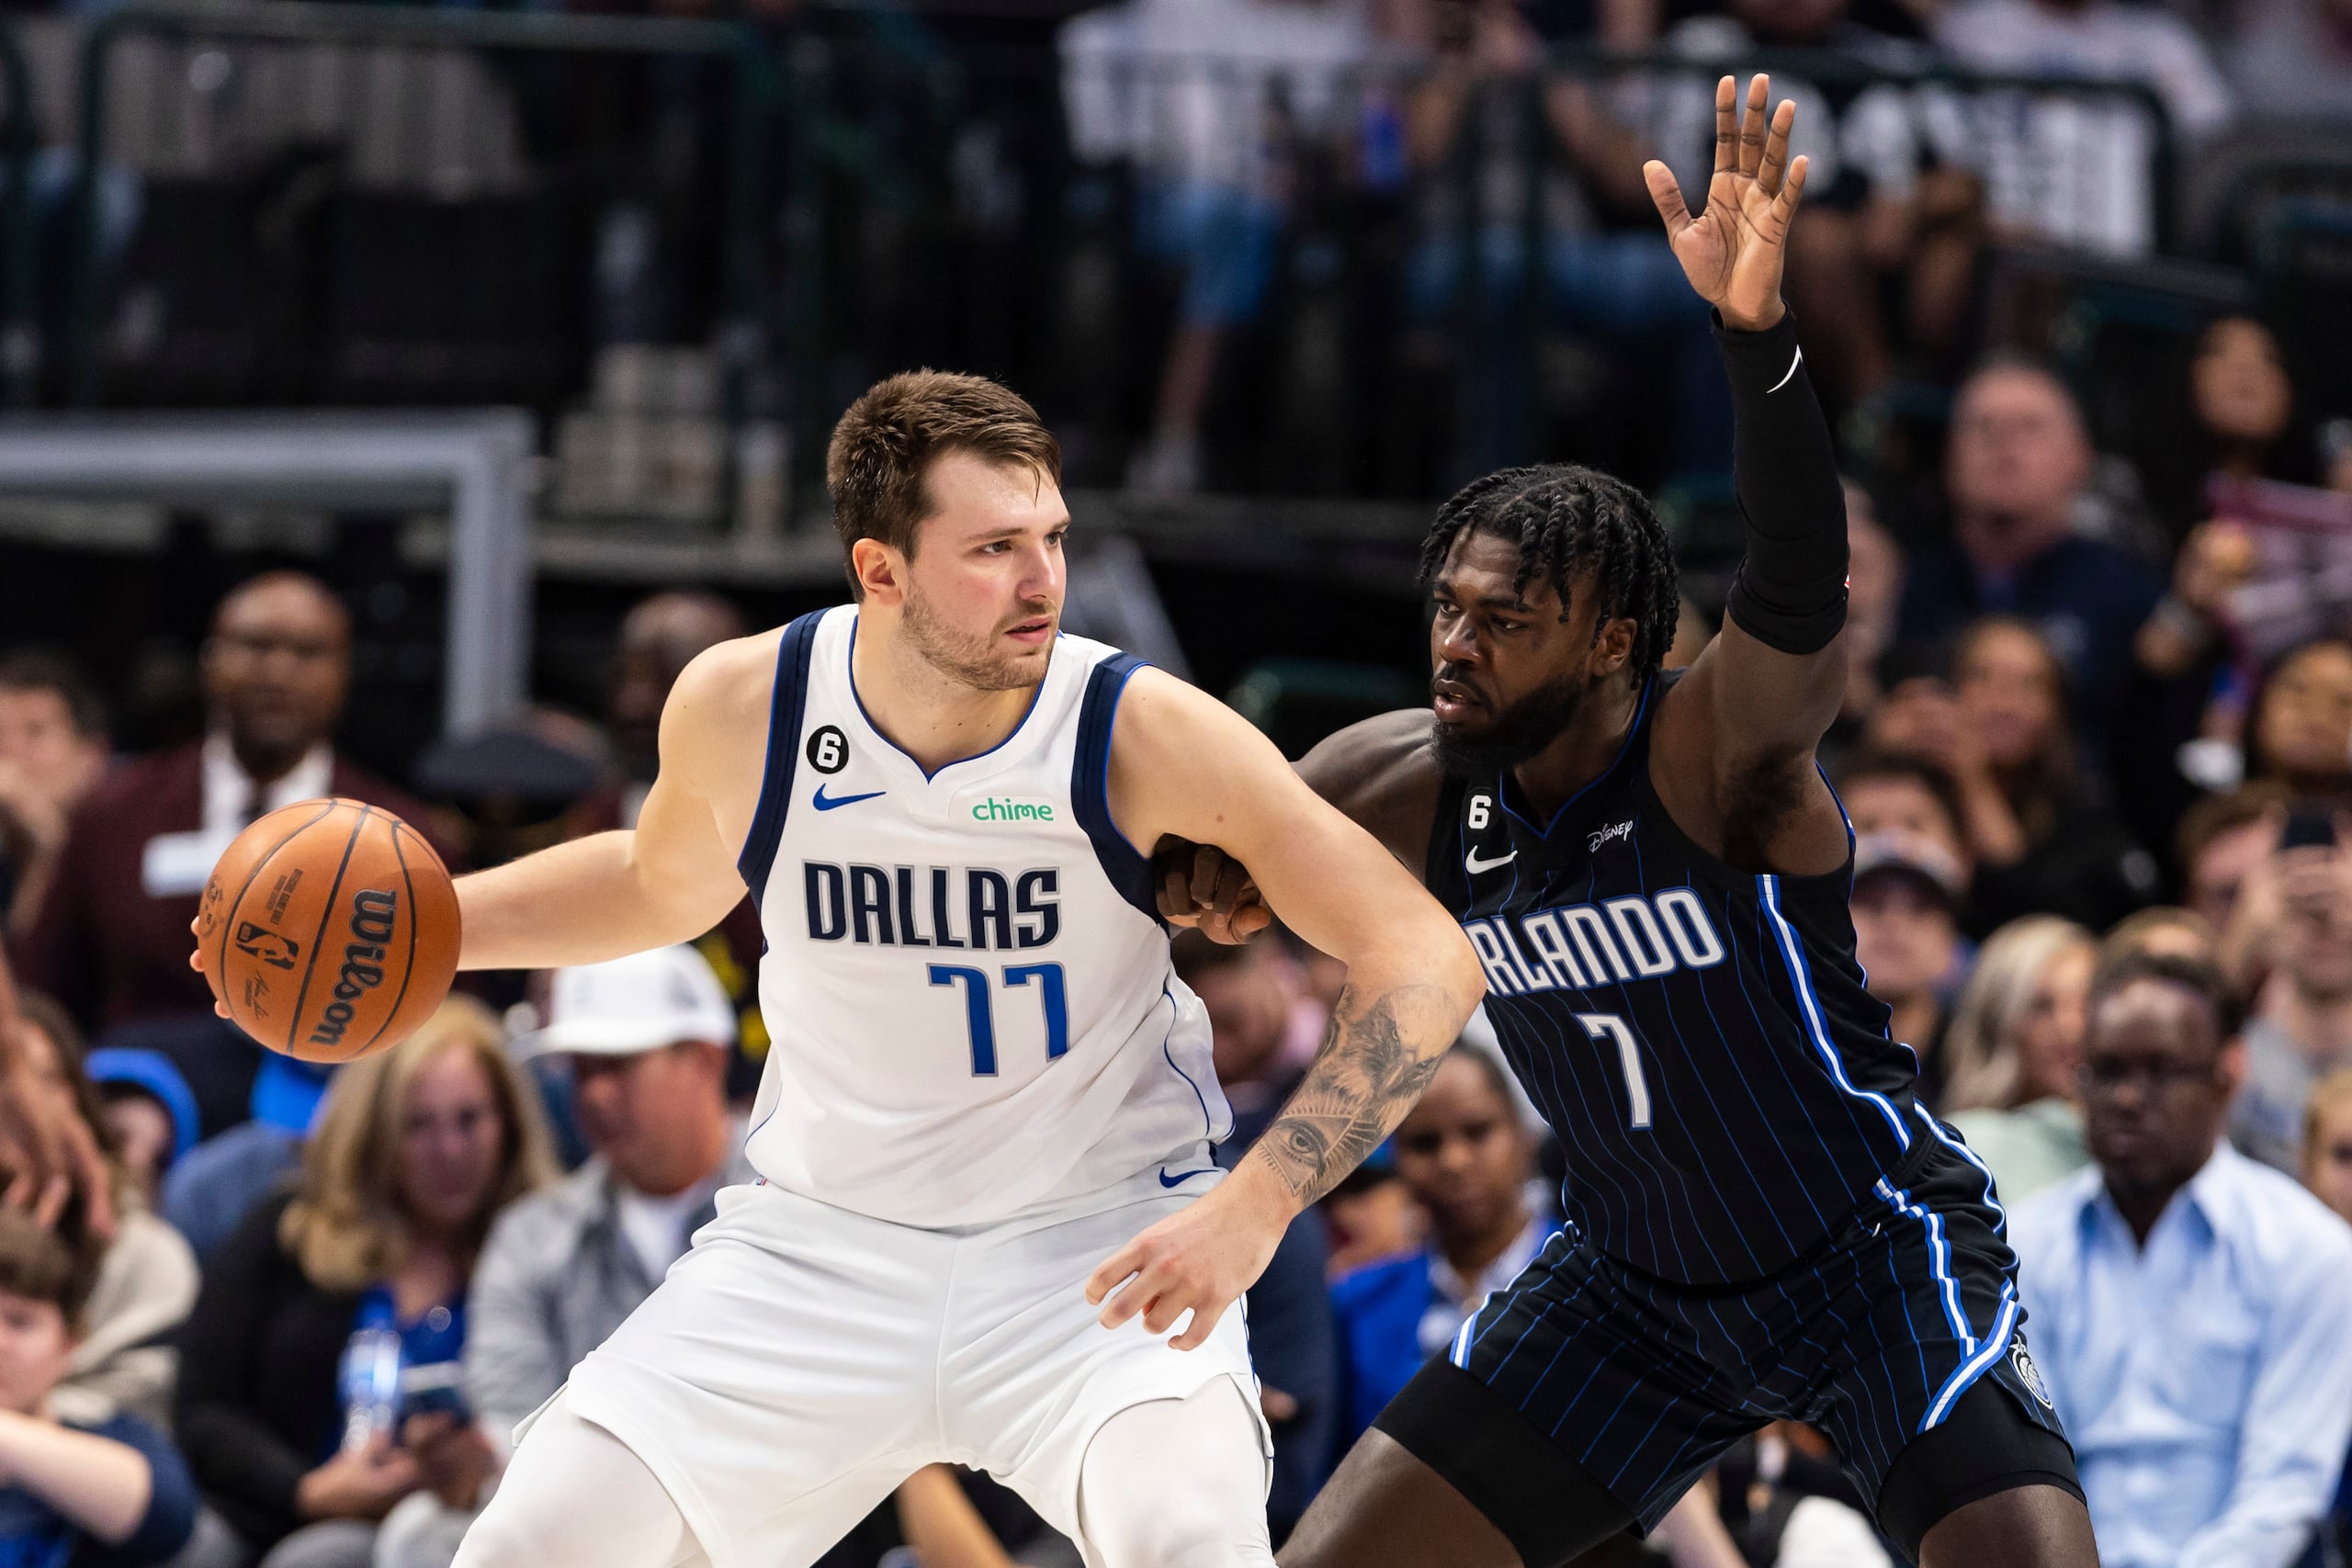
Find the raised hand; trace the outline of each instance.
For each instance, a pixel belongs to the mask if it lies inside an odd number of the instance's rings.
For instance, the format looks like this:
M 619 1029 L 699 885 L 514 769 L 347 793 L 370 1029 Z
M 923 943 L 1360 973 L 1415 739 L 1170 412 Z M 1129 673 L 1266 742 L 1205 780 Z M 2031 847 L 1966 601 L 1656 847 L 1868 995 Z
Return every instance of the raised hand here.
M 1807 158 L 1788 159 L 1789 135 L 1795 115 L 1794 103 L 1784 101 L 1768 116 L 1769 78 L 1760 73 L 1751 78 L 1744 113 L 1739 112 L 1735 80 L 1727 74 L 1717 83 L 1715 159 L 1703 211 L 1691 217 L 1670 169 L 1655 159 L 1644 164 L 1645 181 L 1666 225 L 1670 243 L 1694 289 L 1718 309 L 1726 326 L 1744 331 L 1761 331 L 1777 323 L 1784 312 L 1780 290 L 1788 231 L 1806 178 Z

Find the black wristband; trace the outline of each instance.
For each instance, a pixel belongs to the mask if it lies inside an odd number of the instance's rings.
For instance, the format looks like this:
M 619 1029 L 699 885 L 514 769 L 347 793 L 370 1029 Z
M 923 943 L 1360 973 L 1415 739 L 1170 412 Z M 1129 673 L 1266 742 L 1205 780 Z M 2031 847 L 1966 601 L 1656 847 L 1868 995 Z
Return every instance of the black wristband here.
M 1735 483 L 1747 534 L 1746 554 L 1730 592 L 1726 609 L 1742 629 L 1781 651 L 1802 655 L 1816 652 L 1832 641 L 1843 625 L 1849 558 L 1843 491 L 1825 416 L 1805 371 L 1792 312 L 1784 311 L 1780 321 L 1760 332 L 1736 332 L 1715 316 L 1713 330 L 1732 389 L 1735 412 Z

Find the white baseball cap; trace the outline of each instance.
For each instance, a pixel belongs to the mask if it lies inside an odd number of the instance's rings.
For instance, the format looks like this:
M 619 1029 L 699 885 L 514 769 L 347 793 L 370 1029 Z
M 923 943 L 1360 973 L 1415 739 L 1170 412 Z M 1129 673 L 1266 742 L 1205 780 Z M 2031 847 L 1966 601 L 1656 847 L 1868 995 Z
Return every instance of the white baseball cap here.
M 509 1050 L 517 1060 L 555 1053 L 608 1055 L 636 1055 L 688 1040 L 733 1044 L 737 1035 L 737 1017 L 708 963 L 691 946 L 678 945 L 648 950 L 603 963 L 559 969 L 553 975 L 547 1025 L 514 1040 Z

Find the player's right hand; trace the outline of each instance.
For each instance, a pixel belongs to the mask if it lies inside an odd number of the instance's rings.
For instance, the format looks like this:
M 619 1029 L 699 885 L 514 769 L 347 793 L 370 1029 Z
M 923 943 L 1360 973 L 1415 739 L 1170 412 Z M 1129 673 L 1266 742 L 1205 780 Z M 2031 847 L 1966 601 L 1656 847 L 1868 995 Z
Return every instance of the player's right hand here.
M 1192 1322 L 1168 1343 L 1176 1349 L 1192 1350 L 1206 1341 L 1223 1314 L 1264 1271 L 1295 1213 L 1269 1173 L 1247 1164 L 1198 1200 L 1142 1231 L 1094 1270 L 1086 1283 L 1087 1301 L 1102 1306 L 1100 1324 L 1114 1330 L 1140 1314 L 1146 1329 L 1156 1336 L 1169 1333 L 1189 1310 Z
M 189 967 L 201 975 L 207 973 L 200 939 L 192 948 L 188 960 Z M 224 1003 L 216 998 L 212 1008 L 218 1017 L 231 1019 L 232 1015 Z M 191 935 L 200 938 L 200 916 L 190 922 Z
M 1247 868 L 1217 848 L 1170 835 L 1160 840 L 1150 865 L 1160 918 L 1172 925 L 1199 929 L 1215 942 L 1240 945 L 1272 922 L 1272 916 Z

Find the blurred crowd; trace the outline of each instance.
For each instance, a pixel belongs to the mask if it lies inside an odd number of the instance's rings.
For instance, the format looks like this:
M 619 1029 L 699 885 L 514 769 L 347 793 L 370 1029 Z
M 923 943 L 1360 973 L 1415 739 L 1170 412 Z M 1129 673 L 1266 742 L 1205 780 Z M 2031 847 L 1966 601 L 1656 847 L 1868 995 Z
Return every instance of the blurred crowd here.
M 1127 482 L 1172 494 L 1216 482 L 1212 412 L 1242 334 L 1331 258 L 1334 189 L 1390 204 L 1395 321 L 1464 344 L 1447 474 L 1464 478 L 1537 442 L 1546 396 L 1645 373 L 1660 387 L 1659 471 L 1704 485 L 1729 464 L 1728 412 L 1701 309 L 1659 241 L 1638 179 L 1645 156 L 1704 183 L 1712 76 L 1762 49 L 1818 51 L 1780 76 L 1815 167 L 1787 281 L 1810 365 L 1849 434 L 1908 386 L 1937 389 L 1942 445 L 1892 473 L 1854 450 L 1847 699 L 1823 760 L 1853 823 L 1856 955 L 1920 1064 L 1920 1096 L 1992 1168 L 2009 1213 L 2038 1379 L 2073 1432 L 2106 1559 L 2119 1568 L 2278 1568 L 2344 1561 L 2352 1416 L 2352 412 L 2296 383 L 2309 351 L 2261 313 L 2211 312 L 2131 400 L 2183 435 L 2162 452 L 2103 450 L 2075 380 L 1984 330 L 1988 249 L 2033 243 L 2131 260 L 2157 244 L 2150 160 L 2280 120 L 2352 125 L 2352 6 L 2340 0 L 1736 0 L 1705 12 L 1634 0 L 1125 0 L 1066 22 L 1058 44 L 1071 151 L 1135 171 L 1134 243 L 1172 278 L 1178 305 Z M 694 654 L 746 628 L 737 605 L 705 592 L 656 593 L 618 621 L 594 713 L 537 709 L 487 734 L 432 745 L 395 784 L 349 761 L 352 615 L 322 581 L 275 570 L 222 598 L 201 651 L 201 732 L 144 755 L 119 755 L 107 701 L 67 654 L 0 643 L 0 909 L 35 1060 L 107 1152 L 117 1217 L 107 1235 L 43 1198 L 30 1220 L 0 1204 L 0 1564 L 445 1568 L 526 1418 L 657 1282 L 741 1167 L 741 1116 L 768 1043 L 752 983 L 762 943 L 748 906 L 695 944 L 552 976 L 475 976 L 420 1035 L 335 1074 L 261 1052 L 218 1018 L 186 954 L 198 891 L 223 845 L 263 812 L 323 793 L 373 801 L 416 823 L 459 870 L 633 820 L 652 773 L 662 700 Z M 1547 1139 L 1492 1045 L 1474 1029 L 1385 1149 L 1295 1225 L 1250 1301 L 1250 1327 L 1276 1449 L 1271 1505 L 1278 1540 L 1382 1404 L 1549 1236 L 1573 1156 Z M 1815 1432 L 1781 1424 L 1743 1444 L 1650 1541 L 1601 1555 L 1701 1567 L 1870 1568 L 1894 1559 Z M 1239 1154 L 1306 1067 L 1341 983 L 1332 964 L 1277 932 L 1240 949 L 1180 937 L 1178 969 L 1208 1005 Z M 922 1472 L 838 1549 L 828 1568 L 987 1568 L 1077 1561 L 1006 1492 L 946 1470 Z M 1954 85 L 1948 67 L 2143 87 L 2152 99 Z M 1722 607 L 1696 570 L 1673 662 L 1695 656 Z M 1651 51 L 1638 69 L 1560 73 L 1562 51 Z

